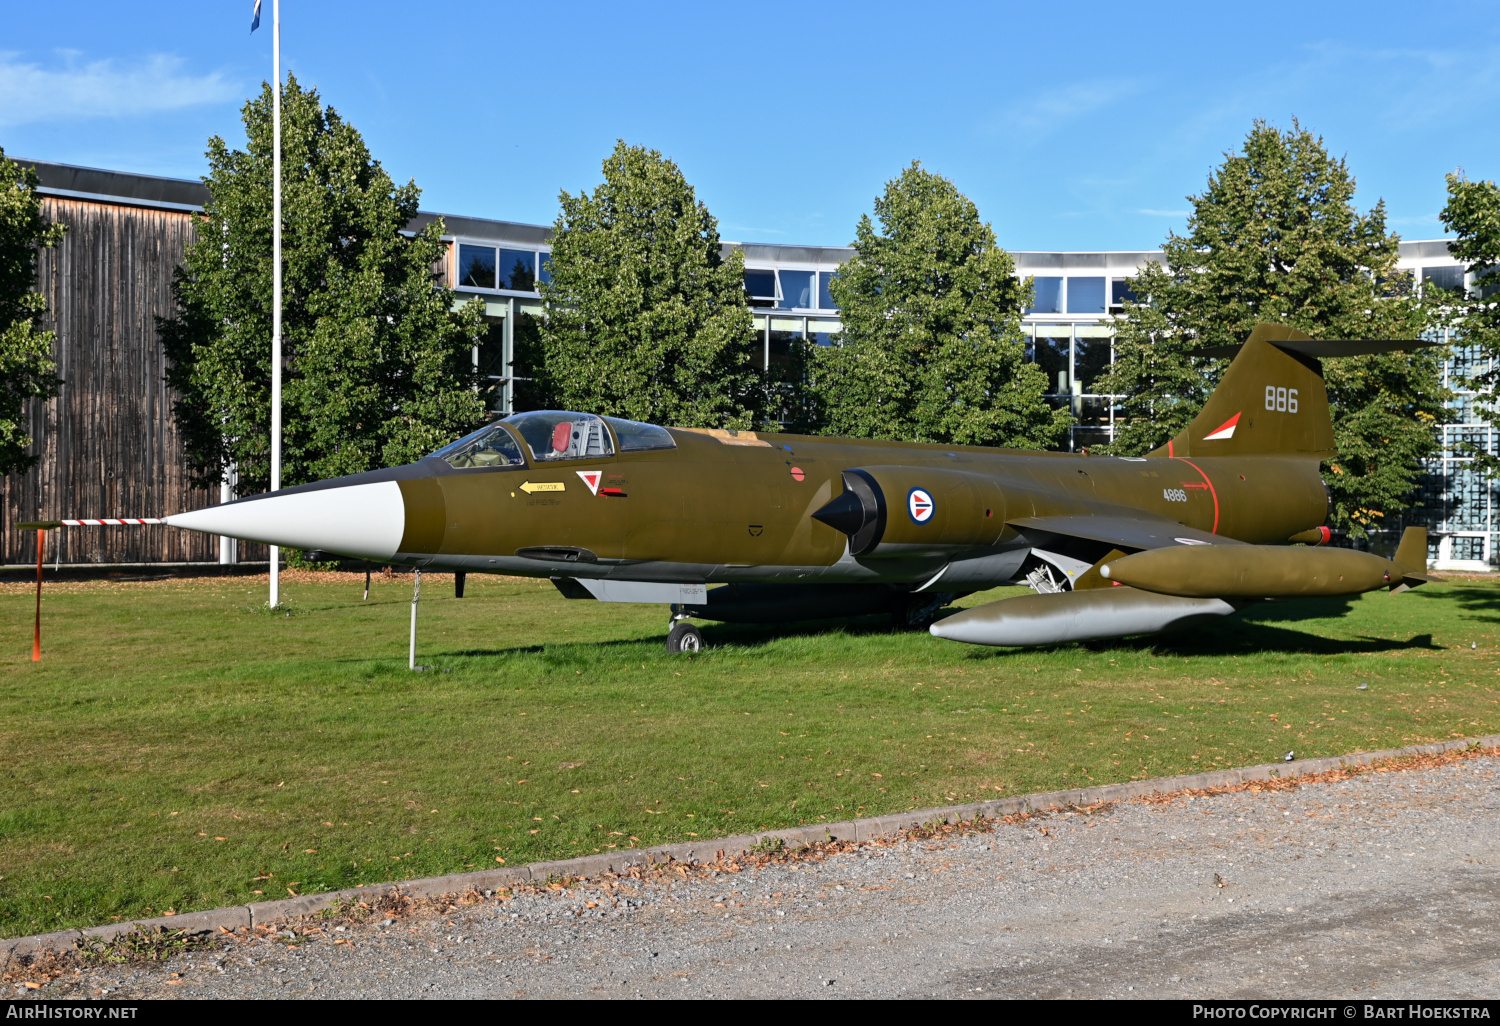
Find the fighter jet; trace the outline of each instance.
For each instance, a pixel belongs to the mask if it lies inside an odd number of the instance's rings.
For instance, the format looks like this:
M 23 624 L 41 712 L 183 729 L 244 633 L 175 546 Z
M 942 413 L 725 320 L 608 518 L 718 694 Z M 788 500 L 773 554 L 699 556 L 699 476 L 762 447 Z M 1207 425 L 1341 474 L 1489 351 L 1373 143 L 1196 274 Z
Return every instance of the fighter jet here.
M 465 574 L 487 573 L 549 578 L 568 599 L 669 604 L 668 651 L 697 652 L 703 639 L 691 621 L 772 622 L 883 613 L 941 638 L 984 645 L 1027 646 L 1155 633 L 1226 616 L 1268 597 L 1348 595 L 1379 588 L 1401 591 L 1428 581 L 1425 529 L 1408 528 L 1394 559 L 1326 545 L 1329 496 L 1318 466 L 1336 451 L 1320 358 L 1399 350 L 1427 342 L 1315 340 L 1286 327 L 1263 324 L 1241 345 L 1209 401 L 1187 429 L 1145 457 L 1124 457 L 665 427 L 579 412 L 527 411 L 493 423 L 412 464 L 298 486 L 163 518 L 177 528 L 454 574 L 461 595 Z M 1019 583 L 1033 591 L 936 619 L 937 612 L 961 595 Z

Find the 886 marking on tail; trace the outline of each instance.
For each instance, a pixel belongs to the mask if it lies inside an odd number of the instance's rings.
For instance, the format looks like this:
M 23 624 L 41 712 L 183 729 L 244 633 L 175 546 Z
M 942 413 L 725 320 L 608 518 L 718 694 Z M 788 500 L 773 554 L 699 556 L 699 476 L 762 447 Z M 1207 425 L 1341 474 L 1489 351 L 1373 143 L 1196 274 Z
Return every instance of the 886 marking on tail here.
M 1291 389 L 1268 385 L 1265 389 L 1265 409 L 1269 411 L 1298 413 L 1298 389 Z

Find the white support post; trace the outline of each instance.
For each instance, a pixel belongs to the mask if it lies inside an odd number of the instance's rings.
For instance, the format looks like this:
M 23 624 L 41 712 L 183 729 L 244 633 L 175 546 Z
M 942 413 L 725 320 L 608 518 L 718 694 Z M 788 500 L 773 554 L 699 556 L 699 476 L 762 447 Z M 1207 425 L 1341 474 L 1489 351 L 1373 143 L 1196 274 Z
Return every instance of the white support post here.
M 238 540 L 227 536 L 219 536 L 219 564 L 224 565 L 233 565 L 238 563 Z M 225 471 L 221 480 L 219 500 L 221 504 L 233 501 L 236 482 L 235 464 L 231 464 Z
M 416 668 L 415 658 L 417 631 L 418 605 L 420 597 L 421 568 L 415 570 L 415 578 L 413 598 L 411 604 L 409 654 L 409 669 L 415 672 Z
M 271 453 L 270 490 L 274 492 L 280 489 L 282 434 L 282 304 L 283 280 L 282 257 L 281 91 L 279 0 L 273 0 L 273 71 L 275 80 L 273 87 L 273 308 L 271 407 Z M 279 606 L 279 546 L 269 546 L 269 606 L 274 609 Z

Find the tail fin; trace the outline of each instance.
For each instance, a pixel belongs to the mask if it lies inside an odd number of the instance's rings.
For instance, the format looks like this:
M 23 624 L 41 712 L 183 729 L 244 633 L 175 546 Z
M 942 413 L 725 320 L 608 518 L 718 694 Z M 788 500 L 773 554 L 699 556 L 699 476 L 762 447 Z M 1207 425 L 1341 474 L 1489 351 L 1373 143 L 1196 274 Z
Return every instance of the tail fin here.
M 1322 459 L 1337 454 L 1320 358 L 1374 354 L 1439 344 L 1423 340 L 1316 340 L 1284 325 L 1258 324 L 1243 345 L 1204 350 L 1198 356 L 1235 356 L 1218 385 L 1190 426 L 1149 456 L 1181 456 L 1300 455 Z

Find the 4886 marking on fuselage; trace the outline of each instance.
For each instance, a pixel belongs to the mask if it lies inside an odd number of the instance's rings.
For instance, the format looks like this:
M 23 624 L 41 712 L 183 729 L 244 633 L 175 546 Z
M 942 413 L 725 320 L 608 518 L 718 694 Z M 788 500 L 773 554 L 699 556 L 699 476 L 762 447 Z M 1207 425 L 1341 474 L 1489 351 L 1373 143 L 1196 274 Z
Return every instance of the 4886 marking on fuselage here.
M 1298 413 L 1298 390 L 1268 385 L 1265 389 L 1265 409 L 1269 411 Z
M 1164 500 L 1171 502 L 1187 502 L 1187 494 L 1185 490 L 1180 488 L 1166 488 L 1163 490 Z

